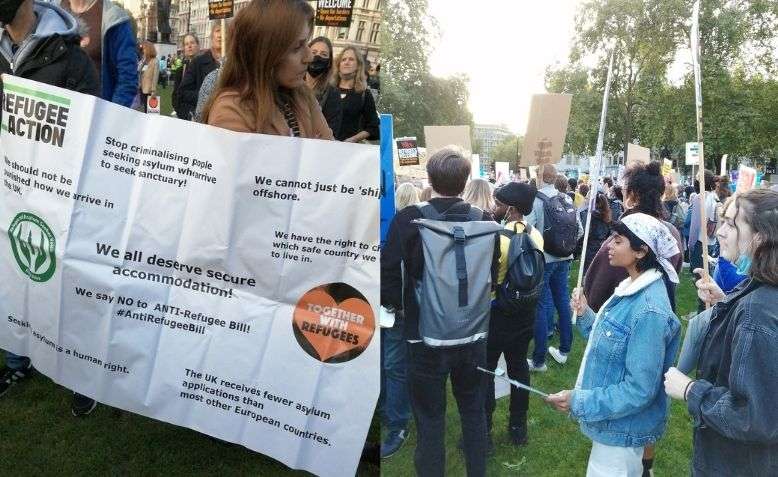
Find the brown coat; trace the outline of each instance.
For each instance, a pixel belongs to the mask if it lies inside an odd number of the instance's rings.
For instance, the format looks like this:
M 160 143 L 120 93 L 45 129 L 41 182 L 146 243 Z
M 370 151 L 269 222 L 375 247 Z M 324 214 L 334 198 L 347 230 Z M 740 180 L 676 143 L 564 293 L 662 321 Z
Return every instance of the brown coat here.
M 159 76 L 159 64 L 157 58 L 151 58 L 148 63 L 148 65 L 142 73 L 141 78 L 141 92 L 144 94 L 148 94 L 155 95 Z
M 291 136 L 291 131 L 280 109 L 274 105 L 274 111 L 272 123 L 269 127 L 261 128 L 251 116 L 239 103 L 239 93 L 231 91 L 224 91 L 217 96 L 209 112 L 207 123 L 216 126 L 238 132 L 249 132 L 272 135 Z M 306 107 L 300 108 L 308 113 L 311 121 L 299 121 L 300 137 L 305 138 L 333 140 L 333 134 L 326 121 L 317 102 L 314 107 Z M 312 125 L 306 129 L 306 124 Z
M 603 243 L 586 272 L 583 285 L 584 295 L 590 308 L 596 313 L 613 293 L 618 284 L 629 276 L 625 268 L 611 266 L 608 257 L 608 247 L 613 238 L 609 236 Z M 682 270 L 683 258 L 683 253 L 679 253 L 669 259 L 679 276 Z M 679 250 L 683 250 L 680 234 L 674 226 L 668 222 L 662 221 L 676 240 Z

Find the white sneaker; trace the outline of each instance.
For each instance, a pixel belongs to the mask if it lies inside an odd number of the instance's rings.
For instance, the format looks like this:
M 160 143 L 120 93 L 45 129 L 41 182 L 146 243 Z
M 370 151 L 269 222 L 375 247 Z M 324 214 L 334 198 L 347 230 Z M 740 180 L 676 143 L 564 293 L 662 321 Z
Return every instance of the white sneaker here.
M 548 353 L 552 356 L 555 361 L 560 364 L 565 364 L 567 361 L 568 357 L 567 353 L 563 353 L 554 347 L 549 347 L 548 349 Z
M 543 365 L 539 366 L 535 366 L 535 365 L 532 359 L 527 359 L 528 366 L 530 372 L 546 372 L 548 369 L 546 364 L 544 363 Z

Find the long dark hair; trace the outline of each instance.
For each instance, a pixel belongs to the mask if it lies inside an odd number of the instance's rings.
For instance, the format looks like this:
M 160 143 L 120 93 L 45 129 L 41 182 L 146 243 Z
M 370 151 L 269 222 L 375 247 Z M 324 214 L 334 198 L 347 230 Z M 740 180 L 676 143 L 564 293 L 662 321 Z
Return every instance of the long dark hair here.
M 305 0 L 251 0 L 235 17 L 232 23 L 232 36 L 236 41 L 227 41 L 227 57 L 229 61 L 225 62 L 216 87 L 204 109 L 203 118 L 206 123 L 214 102 L 223 91 L 238 92 L 240 105 L 254 119 L 258 132 L 271 125 L 275 113 L 272 105 L 278 105 L 284 102 L 282 90 L 275 76 L 275 69 L 297 39 L 300 29 L 305 25 L 313 29 L 315 12 Z M 304 130 L 310 130 L 311 117 L 305 114 L 305 109 L 313 109 L 317 103 L 312 91 L 305 84 L 287 93 L 297 111 L 297 118 Z
M 632 213 L 641 212 L 664 221 L 667 217 L 667 212 L 662 201 L 665 189 L 665 182 L 661 172 L 661 164 L 657 161 L 653 161 L 648 164 L 636 164 L 627 168 L 624 174 L 624 180 L 626 184 L 626 196 L 634 195 L 637 199 L 637 204 L 627 213 Z
M 606 224 L 610 224 L 612 220 L 612 216 L 610 207 L 607 199 L 604 193 L 597 193 L 595 201 L 595 210 L 599 212 L 601 220 Z
M 313 80 L 313 90 L 317 97 L 321 97 L 321 96 L 327 88 L 331 78 L 334 52 L 332 42 L 326 37 L 320 36 L 315 38 L 308 43 L 309 47 L 317 43 L 324 43 L 327 47 L 329 51 L 329 67 L 326 72 L 321 74 Z

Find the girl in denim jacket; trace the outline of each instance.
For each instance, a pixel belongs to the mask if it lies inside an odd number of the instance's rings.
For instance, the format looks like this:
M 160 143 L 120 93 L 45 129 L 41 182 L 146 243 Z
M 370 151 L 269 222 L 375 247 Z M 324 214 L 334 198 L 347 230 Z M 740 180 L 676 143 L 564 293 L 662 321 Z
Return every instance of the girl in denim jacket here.
M 656 441 L 664 432 L 668 414 L 669 401 L 662 386 L 662 375 L 671 367 L 679 345 L 680 323 L 672 311 L 663 278 L 665 274 L 673 283 L 678 283 L 678 276 L 668 258 L 680 253 L 676 241 L 662 222 L 646 214 L 636 213 L 625 217 L 614 226 L 615 237 L 609 244 L 608 258 L 612 266 L 625 268 L 629 275 L 618 287 L 596 315 L 588 306 L 580 288 L 574 291 L 572 305 L 579 329 L 588 342 L 575 387 L 549 396 L 547 401 L 560 411 L 567 412 L 580 423 L 581 431 L 593 441 L 586 477 L 612 476 L 641 477 L 643 447 Z

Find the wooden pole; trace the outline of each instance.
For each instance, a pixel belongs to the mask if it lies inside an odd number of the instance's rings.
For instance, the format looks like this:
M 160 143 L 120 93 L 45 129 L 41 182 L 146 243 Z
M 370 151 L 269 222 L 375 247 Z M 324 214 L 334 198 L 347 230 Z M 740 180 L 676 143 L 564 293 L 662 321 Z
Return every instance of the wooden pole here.
M 596 188 L 601 169 L 607 114 L 608 100 L 611 82 L 615 48 L 615 45 L 611 51 L 602 105 L 600 125 L 597 142 L 595 159 L 594 170 L 590 170 L 590 193 L 586 222 L 584 228 L 584 235 L 576 288 L 580 290 L 584 272 L 584 265 L 586 257 L 586 251 L 589 238 L 592 213 L 595 206 L 597 193 Z M 573 323 L 575 323 L 577 317 L 573 315 Z
M 697 135 L 699 159 L 698 168 L 698 174 L 700 206 L 702 261 L 702 278 L 710 279 L 708 268 L 709 264 L 708 255 L 708 248 L 707 219 L 705 207 L 707 193 L 705 189 L 705 170 L 703 136 L 702 94 L 701 91 L 701 52 L 699 30 L 699 20 L 700 0 L 696 0 L 693 9 L 691 40 L 694 73 L 695 79 L 695 95 L 696 115 Z

